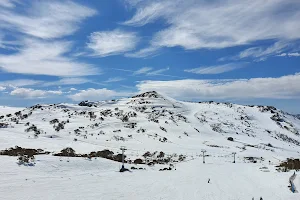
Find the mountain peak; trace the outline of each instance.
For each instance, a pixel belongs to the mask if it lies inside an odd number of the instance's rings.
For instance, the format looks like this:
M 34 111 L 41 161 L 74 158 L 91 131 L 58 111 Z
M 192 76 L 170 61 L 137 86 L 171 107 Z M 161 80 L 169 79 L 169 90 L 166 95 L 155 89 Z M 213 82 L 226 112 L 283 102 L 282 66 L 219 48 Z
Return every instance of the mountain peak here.
M 144 92 L 144 93 L 131 97 L 134 98 L 144 97 L 151 98 L 156 98 L 163 97 L 155 91 L 150 91 L 148 92 Z

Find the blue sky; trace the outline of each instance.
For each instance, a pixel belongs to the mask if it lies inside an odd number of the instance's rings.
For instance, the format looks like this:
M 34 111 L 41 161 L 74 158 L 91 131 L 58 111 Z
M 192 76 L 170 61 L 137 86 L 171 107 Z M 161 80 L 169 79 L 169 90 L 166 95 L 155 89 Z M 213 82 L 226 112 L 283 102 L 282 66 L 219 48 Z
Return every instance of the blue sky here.
M 137 93 L 154 90 L 180 100 L 193 101 L 205 101 L 209 100 L 247 104 L 273 105 L 290 113 L 300 113 L 300 0 L 275 0 L 271 1 L 251 0 L 216 0 L 212 1 L 202 0 L 110 0 L 73 1 L 37 0 L 28 1 L 14 0 L 0 0 L 0 105 L 19 106 L 29 106 L 39 103 L 78 102 L 84 100 L 104 100 L 130 96 Z

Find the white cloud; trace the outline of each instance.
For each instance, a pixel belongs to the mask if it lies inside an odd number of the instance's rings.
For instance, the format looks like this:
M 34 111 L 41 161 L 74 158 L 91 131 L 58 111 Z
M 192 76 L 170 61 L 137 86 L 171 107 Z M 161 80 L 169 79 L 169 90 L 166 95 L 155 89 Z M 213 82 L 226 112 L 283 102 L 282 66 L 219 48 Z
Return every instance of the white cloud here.
M 90 88 L 86 90 L 81 90 L 77 93 L 72 95 L 69 95 L 69 99 L 70 98 L 75 101 L 80 101 L 84 100 L 97 101 L 110 99 L 116 97 L 122 97 L 131 95 L 131 93 L 129 92 L 118 92 L 113 90 L 105 89 L 107 88 L 98 89 Z
M 70 77 L 72 78 L 63 78 L 57 81 L 49 82 L 43 84 L 43 86 L 47 86 L 60 85 L 78 85 L 86 83 L 93 82 L 89 79 L 85 78 L 73 77 L 74 78 Z
M 129 20 L 123 23 L 126 25 L 138 26 L 142 26 L 148 23 L 150 23 L 162 16 L 163 16 L 165 12 L 166 14 L 170 14 L 176 11 L 174 11 L 175 7 L 174 8 L 175 3 L 173 3 L 170 1 L 154 1 L 150 3 L 145 5 L 143 1 L 137 2 L 135 1 L 133 2 L 134 6 L 139 6 L 141 2 L 141 4 L 143 4 L 137 11 L 135 15 Z
M 154 71 L 152 67 L 142 67 L 144 68 L 140 68 L 140 69 L 135 71 L 131 70 L 124 69 L 112 68 L 115 70 L 127 72 L 132 72 L 132 75 L 135 76 L 139 75 L 154 76 L 163 76 L 177 78 L 184 78 L 182 77 L 176 76 L 165 74 L 163 74 L 163 72 L 168 71 L 170 68 L 169 67 L 155 70 Z
M 59 95 L 63 94 L 63 92 L 59 90 L 58 91 L 48 90 L 37 90 L 29 88 L 17 88 L 10 92 L 10 95 L 15 96 L 22 98 L 32 99 L 33 98 L 45 98 L 51 95 Z
M 110 31 L 94 32 L 92 33 L 89 38 L 89 42 L 87 43 L 87 47 L 92 50 L 94 51 L 93 55 L 102 57 L 119 54 L 134 50 L 139 40 L 135 32 L 129 32 L 118 30 L 112 30 L 114 31 Z
M 169 66 L 168 68 L 164 68 L 156 70 L 152 70 L 154 69 L 151 67 L 144 67 L 136 71 L 134 71 L 133 75 L 139 75 L 143 74 L 149 76 L 155 76 L 159 75 L 164 76 L 169 76 L 167 75 L 161 74 L 164 72 L 169 70 Z
M 237 80 L 193 80 L 187 79 L 183 80 L 163 81 L 146 81 L 140 82 L 137 86 L 140 92 L 150 91 L 155 90 L 162 93 L 170 96 L 176 98 L 188 100 L 217 99 L 229 99 L 233 98 L 242 99 L 264 98 L 283 99 L 300 98 L 300 74 L 296 74 L 294 75 L 284 76 L 277 78 L 257 78 Z
M 2 81 L 0 82 L 0 86 L 12 87 L 13 88 L 19 87 L 30 86 L 41 84 L 44 82 L 39 80 L 23 79 L 14 79 L 16 80 L 12 80 Z
M 26 10 L 24 14 L 19 14 L 23 12 L 11 10 L 4 9 L 0 10 L 0 27 L 11 30 L 15 30 L 32 36 L 41 38 L 46 39 L 55 38 L 59 38 L 64 36 L 73 34 L 79 27 L 79 23 L 83 20 L 96 14 L 95 10 L 79 4 L 75 3 L 71 1 L 52 1 L 46 0 L 44 1 L 33 1 L 30 8 Z M 12 6 L 8 1 L 4 1 L 3 5 Z
M 115 77 L 111 78 L 107 79 L 109 80 L 103 81 L 107 83 L 119 82 L 125 80 L 125 78 L 119 77 Z
M 78 89 L 74 88 L 70 88 L 70 91 L 76 91 Z
M 148 76 L 159 75 L 165 75 L 161 73 L 168 71 L 170 68 L 168 67 L 169 68 L 158 69 L 160 70 L 151 71 L 147 73 Z
M 21 44 L 22 43 L 20 43 L 17 41 L 10 40 L 6 40 L 4 33 L 1 33 L 0 31 L 0 48 L 5 49 L 14 50 L 18 50 L 18 49 Z
M 2 86 L 0 86 L 0 91 L 5 91 L 6 89 L 6 87 Z
M 140 26 L 150 23 L 160 18 L 164 19 L 169 26 L 155 34 L 151 42 L 151 47 L 171 47 L 180 46 L 186 49 L 215 48 L 222 48 L 240 45 L 249 44 L 256 41 L 269 39 L 288 40 L 300 39 L 300 23 L 300 9 L 295 9 L 300 7 L 300 1 L 293 0 L 289 1 L 283 0 L 264 1 L 258 0 L 229 0 L 225 1 L 221 0 L 212 1 L 200 0 L 166 0 L 164 1 L 140 1 L 133 4 L 137 10 L 134 16 L 124 23 L 129 25 Z
M 282 52 L 288 49 L 292 48 L 293 45 L 294 44 L 289 41 L 280 41 L 276 42 L 272 45 L 268 47 L 255 47 L 249 48 L 239 53 L 239 55 L 234 59 L 241 59 L 250 57 L 253 58 L 258 58 L 261 60 L 263 60 L 270 56 L 272 56 Z
M 126 57 L 137 58 L 151 57 L 149 56 L 153 57 L 159 54 L 160 48 L 154 47 L 149 47 L 142 49 L 135 52 L 127 53 L 125 55 Z
M 229 63 L 227 64 L 211 66 L 204 66 L 197 68 L 191 69 L 187 69 L 183 71 L 188 72 L 198 74 L 219 74 L 235 70 L 244 67 L 246 63 Z
M 288 53 L 287 55 L 291 57 L 299 57 L 300 55 L 300 53 L 296 52 L 294 53 Z
M 149 72 L 154 68 L 149 67 L 144 67 L 134 72 L 134 76 L 135 75 L 145 74 Z
M 296 52 L 292 53 L 283 53 L 276 56 L 283 57 L 299 57 L 300 55 L 300 53 Z
M 0 68 L 8 72 L 16 73 L 29 74 L 51 75 L 54 76 L 79 76 L 90 75 L 100 73 L 92 66 L 88 64 L 76 61 L 75 59 L 69 58 L 64 54 L 68 53 L 71 49 L 73 45 L 69 42 L 63 41 L 55 41 L 49 42 L 37 40 L 30 39 L 26 39 L 24 42 L 24 46 L 16 53 L 8 55 L 0 55 Z
M 0 3 L 0 7 L 10 8 L 14 8 L 15 6 L 15 2 L 17 2 L 17 0 L 1 0 Z

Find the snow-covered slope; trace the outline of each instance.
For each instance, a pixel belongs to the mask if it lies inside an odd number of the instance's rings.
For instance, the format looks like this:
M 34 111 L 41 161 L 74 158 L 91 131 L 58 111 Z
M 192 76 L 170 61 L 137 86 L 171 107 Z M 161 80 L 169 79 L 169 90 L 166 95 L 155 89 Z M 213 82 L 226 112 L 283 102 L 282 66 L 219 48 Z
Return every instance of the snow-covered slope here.
M 190 103 L 177 101 L 160 95 L 155 92 L 149 92 L 127 99 L 99 102 L 82 102 L 78 105 L 68 104 L 38 105 L 15 112 L 14 109 L 11 115 L 7 115 L 0 116 L 2 123 L 8 124 L 8 128 L 1 129 L 1 136 L 5 142 L 0 142 L 0 149 L 7 148 L 16 145 L 24 147 L 37 147 L 53 151 L 57 151 L 69 144 L 79 152 L 84 153 L 101 148 L 118 149 L 122 145 L 133 151 L 157 151 L 162 150 L 173 153 L 201 153 L 201 149 L 206 149 L 208 153 L 213 152 L 219 153 L 224 152 L 239 152 L 245 154 L 261 153 L 275 155 L 281 159 L 286 158 L 286 151 L 290 152 L 290 156 L 298 155 L 300 140 L 299 132 L 300 128 L 300 120 L 273 107 L 263 106 L 244 106 L 228 103 L 203 102 L 199 103 Z M 233 141 L 229 141 L 228 137 L 232 137 Z
M 4 106 L 0 106 L 0 115 L 4 115 L 17 112 L 18 111 L 23 109 L 25 108 L 19 107 L 12 107 Z
M 68 163 L 63 164 L 50 156 L 41 156 L 35 167 L 40 175 L 36 175 L 30 179 L 41 182 L 43 190 L 47 188 L 47 182 L 39 177 L 48 177 L 55 184 L 59 183 L 58 176 L 66 178 L 63 182 L 68 183 L 67 177 L 75 176 L 72 182 L 76 183 L 83 178 L 87 185 L 99 183 L 99 187 L 104 187 L 106 182 L 100 183 L 94 175 L 102 177 L 117 188 L 128 179 L 132 180 L 125 188 L 109 196 L 111 191 L 97 193 L 93 196 L 93 188 L 83 190 L 91 195 L 88 199 L 104 195 L 102 199 L 243 199 L 252 199 L 251 194 L 263 195 L 268 199 L 285 199 L 293 198 L 287 187 L 290 174 L 276 172 L 274 166 L 287 158 L 298 158 L 300 151 L 300 120 L 271 106 L 246 106 L 227 103 L 206 102 L 194 103 L 177 101 L 154 92 L 147 92 L 131 98 L 110 101 L 92 102 L 87 101 L 79 103 L 79 105 L 67 104 L 38 105 L 20 110 L 20 112 L 12 111 L 11 116 L 6 112 L 1 116 L 0 122 L 5 128 L 0 128 L 0 151 L 16 145 L 28 148 L 39 148 L 52 152 L 58 152 L 66 147 L 71 147 L 78 153 L 88 153 L 105 149 L 120 153 L 120 146 L 126 146 L 127 161 L 142 158 L 145 152 L 163 152 L 168 155 L 182 155 L 186 157 L 185 162 L 178 164 L 178 170 L 163 176 L 162 181 L 157 181 L 161 175 L 157 167 L 149 168 L 145 171 L 125 175 L 119 183 L 115 180 L 109 180 L 120 176 L 114 173 L 120 164 L 102 160 L 82 163 L 82 159 L 73 158 L 74 166 Z M 12 158 L 0 157 L 2 168 L 9 167 L 4 174 L 13 173 L 19 169 L 25 173 L 33 173 L 34 169 L 20 168 L 15 164 L 10 167 Z M 0 178 L 1 182 L 8 181 L 12 185 L 24 183 L 12 175 L 8 175 L 5 179 Z M 206 150 L 207 160 L 208 165 L 202 165 L 202 150 Z M 233 165 L 232 152 L 236 152 L 236 161 L 238 165 Z M 0 194 L 7 193 L 9 189 L 4 187 Z M 205 184 L 208 178 L 212 178 L 212 184 Z M 15 193 L 5 199 L 16 199 Z M 49 170 L 58 174 L 49 176 Z M 134 189 L 142 196 L 136 196 Z M 268 183 L 275 181 L 273 187 Z M 69 192 L 76 192 L 76 187 Z M 248 188 L 242 193 L 238 191 Z M 77 172 L 85 169 L 87 172 Z M 50 199 L 58 198 L 54 195 Z M 179 185 L 174 184 L 179 181 Z M 159 184 L 151 187 L 155 183 Z

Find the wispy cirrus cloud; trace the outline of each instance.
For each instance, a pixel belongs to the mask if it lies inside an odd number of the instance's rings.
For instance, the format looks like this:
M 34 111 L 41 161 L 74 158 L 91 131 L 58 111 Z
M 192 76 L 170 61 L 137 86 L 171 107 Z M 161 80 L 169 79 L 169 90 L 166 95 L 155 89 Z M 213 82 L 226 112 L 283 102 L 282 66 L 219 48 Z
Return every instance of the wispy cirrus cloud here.
M 75 33 L 79 28 L 80 23 L 85 19 L 96 14 L 97 11 L 86 6 L 70 1 L 51 1 L 47 0 L 43 1 L 31 1 L 27 4 L 23 4 L 22 2 L 13 0 L 7 1 L 8 0 L 1 1 L 4 6 L 0 7 L 0 29 L 6 31 L 12 32 L 12 38 L 18 38 L 15 40 L 6 41 L 4 35 L 0 36 L 0 48 L 10 49 L 9 53 L 0 55 L 0 70 L 13 73 L 57 76 L 82 76 L 99 73 L 100 70 L 96 70 L 92 65 L 79 61 L 70 55 L 73 50 L 73 43 L 69 41 L 59 40 L 58 39 Z
M 182 77 L 166 74 L 165 72 L 170 70 L 170 68 L 168 66 L 167 68 L 155 69 L 151 67 L 143 67 L 137 70 L 122 69 L 116 68 L 112 69 L 115 70 L 129 72 L 133 73 L 132 74 L 132 76 L 143 76 L 141 75 L 148 76 L 161 76 L 177 78 L 184 78 Z
M 30 88 L 17 88 L 13 90 L 10 93 L 11 96 L 15 96 L 17 97 L 30 99 L 35 98 L 45 98 L 54 95 L 62 95 L 63 93 L 62 91 L 58 90 L 38 90 Z
M 146 47 L 148 48 L 141 49 L 137 51 L 128 53 L 125 54 L 126 57 L 137 58 L 152 57 L 157 56 L 160 52 L 160 48 L 158 47 Z
M 10 8 L 14 8 L 15 7 L 15 3 L 18 3 L 18 0 L 1 0 L 0 3 L 0 7 Z
M 99 69 L 96 70 L 92 65 L 77 61 L 76 59 L 65 56 L 71 50 L 72 46 L 72 42 L 62 41 L 54 41 L 50 42 L 46 41 L 31 39 L 24 39 L 24 46 L 17 52 L 12 54 L 6 55 L 0 55 L 0 69 L 9 72 L 25 74 L 37 74 L 41 75 L 62 76 L 79 76 L 90 75 L 100 73 Z
M 283 57 L 299 57 L 300 55 L 300 53 L 296 52 L 292 52 L 294 53 L 283 53 L 276 56 Z
M 63 78 L 57 81 L 47 82 L 46 82 L 40 86 L 46 87 L 44 86 L 52 86 L 59 85 L 57 86 L 66 85 L 78 85 L 88 83 L 94 82 L 91 80 L 86 78 L 76 77 L 66 77 L 68 78 Z
M 71 1 L 58 1 L 56 0 L 52 1 L 47 0 L 43 1 L 30 1 L 30 8 L 23 11 L 25 12 L 20 12 L 13 9 L 0 9 L 0 27 L 4 29 L 17 31 L 31 36 L 45 39 L 58 38 L 72 34 L 79 29 L 79 25 L 83 20 L 96 14 L 97 11 L 88 7 L 82 5 Z M 15 6 L 12 1 L 3 0 L 1 4 L 7 7 L 11 8 Z M 23 7 L 18 8 L 23 10 Z
M 165 76 L 167 75 L 163 74 L 165 72 L 169 70 L 171 68 L 168 67 L 166 68 L 164 68 L 156 70 L 151 71 L 147 73 L 146 74 L 146 75 L 151 76 L 159 75 L 162 76 L 162 75 Z
M 12 88 L 28 86 L 34 86 L 39 85 L 45 82 L 40 80 L 24 79 L 13 79 L 15 80 L 0 81 L 0 86 L 10 87 Z
M 142 68 L 141 68 L 133 73 L 135 74 L 133 75 L 145 74 L 149 73 L 153 68 L 149 67 L 144 67 Z
M 186 72 L 198 74 L 219 74 L 235 70 L 245 67 L 248 64 L 246 63 L 230 63 L 221 65 L 208 66 L 204 66 L 197 68 L 183 70 Z
M 107 83 L 111 83 L 118 82 L 125 80 L 125 78 L 119 77 L 112 77 L 114 78 L 110 78 L 103 82 Z
M 160 76 L 173 77 L 178 78 L 178 76 L 175 76 L 164 73 L 170 70 L 170 68 L 169 67 L 165 68 L 157 69 L 155 69 L 151 67 L 144 67 L 142 68 L 138 69 L 140 70 L 133 71 L 133 75 L 137 75 L 154 76 Z
M 225 80 L 198 80 L 190 79 L 166 81 L 143 81 L 138 84 L 137 87 L 140 92 L 155 90 L 162 93 L 178 99 L 190 100 L 211 99 L 246 99 L 264 98 L 277 99 L 300 99 L 300 74 L 296 74 L 294 75 L 290 75 L 277 78 L 257 78 L 247 79 Z
M 250 58 L 260 61 L 260 60 L 264 60 L 271 56 L 274 56 L 283 52 L 290 49 L 295 48 L 295 44 L 294 44 L 290 41 L 278 41 L 273 44 L 267 47 L 255 47 L 249 48 L 239 53 L 240 54 L 234 57 L 233 58 L 237 60 L 239 59 Z
M 300 9 L 286 9 L 289 8 L 300 8 L 300 1 L 294 1 L 279 0 L 271 1 L 249 0 L 242 1 L 236 0 L 220 1 L 222 0 L 211 1 L 201 0 L 197 1 L 191 0 L 166 0 L 162 1 L 133 1 L 132 6 L 137 10 L 134 16 L 125 22 L 126 25 L 141 26 L 153 22 L 158 19 L 164 19 L 169 26 L 155 34 L 150 43 L 151 48 L 170 47 L 180 46 L 187 50 L 206 48 L 210 49 L 214 48 L 216 49 L 230 47 L 252 43 L 260 40 L 275 39 L 279 41 L 284 40 L 294 41 L 300 38 L 300 21 L 298 20 L 300 15 Z M 252 53 L 254 56 L 263 52 L 257 49 L 260 53 Z
M 87 44 L 87 48 L 92 50 L 93 52 L 92 56 L 96 56 L 103 57 L 113 55 L 121 54 L 130 51 L 134 50 L 139 40 L 139 39 L 136 33 L 118 30 L 115 30 L 111 31 L 104 31 L 94 32 L 90 35 L 89 40 Z

